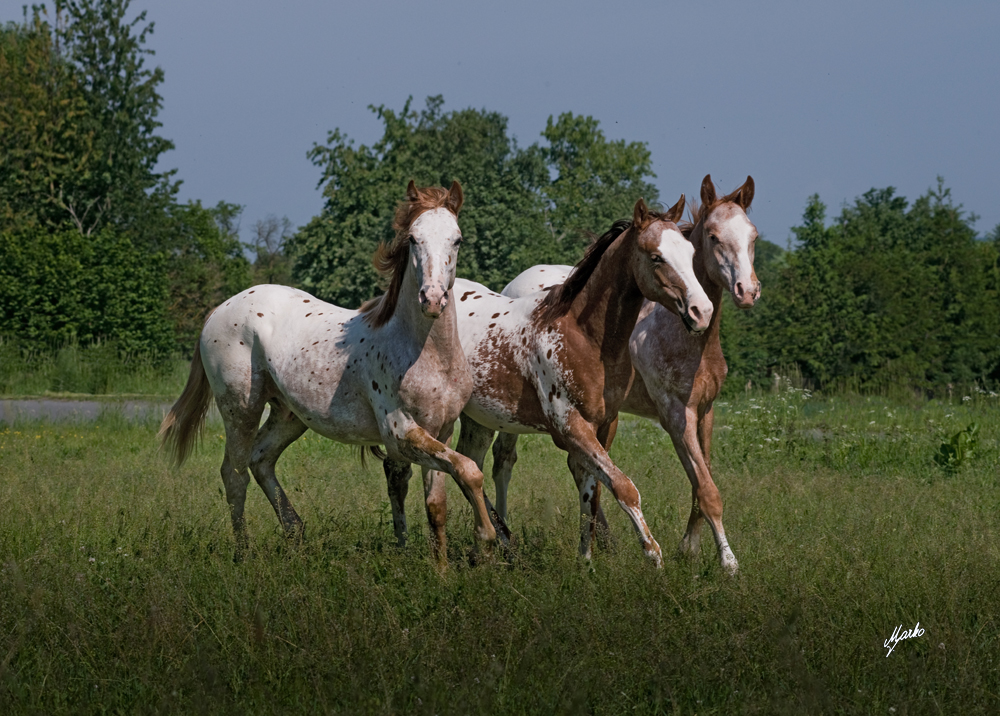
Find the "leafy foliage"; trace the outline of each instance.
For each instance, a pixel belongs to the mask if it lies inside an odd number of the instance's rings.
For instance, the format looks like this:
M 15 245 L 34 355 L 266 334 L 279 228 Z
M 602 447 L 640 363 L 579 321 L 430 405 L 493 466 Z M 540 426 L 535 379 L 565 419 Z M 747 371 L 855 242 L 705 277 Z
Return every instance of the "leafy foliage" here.
M 306 289 L 341 305 L 356 306 L 376 292 L 376 275 L 369 260 L 378 241 L 391 237 L 392 212 L 409 178 L 420 184 L 448 185 L 454 180 L 461 181 L 466 199 L 460 222 L 465 240 L 459 259 L 459 274 L 498 289 L 523 269 L 540 262 L 577 262 L 584 228 L 598 232 L 630 211 L 639 191 L 651 201 L 657 200 L 655 188 L 643 179 L 652 175 L 649 152 L 644 143 L 608 142 L 592 118 L 564 114 L 555 122 L 550 118 L 544 134 L 551 146 L 534 145 L 522 150 L 507 134 L 507 119 L 499 113 L 468 109 L 444 113 L 442 97 L 428 97 L 425 109 L 417 113 L 408 100 L 399 114 L 383 106 L 371 108 L 384 125 L 383 137 L 371 147 L 357 147 L 338 130 L 331 132 L 325 145 L 315 145 L 309 156 L 324 172 L 321 179 L 327 199 L 323 212 L 291 239 L 289 247 L 294 257 L 294 276 Z
M 882 389 L 904 385 L 926 390 L 954 383 L 984 382 L 1000 378 L 1000 289 L 997 241 L 978 241 L 972 221 L 952 199 L 942 181 L 911 205 L 892 188 L 873 189 L 844 209 L 834 224 L 826 226 L 825 207 L 816 195 L 810 198 L 801 225 L 792 229 L 801 245 L 786 255 L 771 284 L 762 278 L 764 289 L 760 304 L 745 320 L 746 332 L 754 334 L 756 347 L 741 346 L 727 355 L 736 371 L 761 377 L 778 366 L 796 364 L 810 383 L 828 387 L 838 385 L 861 389 Z
M 154 28 L 143 11 L 128 21 L 130 0 L 55 0 L 55 27 L 48 23 L 48 7 L 35 6 L 22 24 L 10 23 L 0 31 L 0 189 L 0 222 L 5 252 L 44 272 L 40 262 L 49 255 L 70 286 L 84 286 L 97 278 L 71 272 L 113 269 L 104 255 L 124 257 L 123 271 L 144 261 L 146 266 L 122 277 L 115 302 L 133 306 L 135 313 L 152 316 L 149 302 L 155 295 L 162 303 L 157 318 L 130 325 L 115 323 L 117 312 L 102 320 L 70 289 L 64 297 L 46 283 L 32 288 L 19 279 L 6 292 L 28 291 L 7 309 L 3 331 L 15 331 L 17 338 L 45 345 L 68 340 L 118 340 L 129 349 L 170 350 L 178 343 L 189 350 L 209 309 L 251 283 L 250 269 L 236 233 L 240 206 L 224 203 L 208 210 L 199 203 L 177 204 L 173 171 L 159 172 L 156 164 L 173 143 L 157 135 L 162 98 L 157 90 L 164 77 L 162 69 L 145 66 L 152 51 L 145 45 Z M 67 231 L 75 231 L 86 240 L 74 240 Z M 141 332 L 165 331 L 165 337 Z
M 0 229 L 26 228 L 38 225 L 59 225 L 69 219 L 59 197 L 76 194 L 77 183 L 91 171 L 96 161 L 93 128 L 86 125 L 88 105 L 72 66 L 62 58 L 56 50 L 51 29 L 37 12 L 22 25 L 11 23 L 0 29 L 0 138 Z
M 597 119 L 563 112 L 555 122 L 550 115 L 542 135 L 550 144 L 539 151 L 555 178 L 543 188 L 547 202 L 547 224 L 558 242 L 568 239 L 562 254 L 568 258 L 568 263 L 575 263 L 588 242 L 588 232 L 603 233 L 614 221 L 630 215 L 636 200 L 641 197 L 654 204 L 659 201 L 658 189 L 645 178 L 653 178 L 651 154 L 645 142 L 606 141 Z
M 243 254 L 243 246 L 238 237 L 236 220 L 242 209 L 237 205 L 221 202 L 211 209 L 204 208 L 199 201 L 170 205 L 165 218 L 171 229 L 165 236 L 171 241 L 164 249 L 169 293 L 168 313 L 173 323 L 177 345 L 187 349 L 194 345 L 208 313 L 228 297 L 251 285 L 252 276 L 250 263 Z
M 138 249 L 119 233 L 106 229 L 86 237 L 72 229 L 51 233 L 40 227 L 18 234 L 0 233 L 0 334 L 16 336 L 39 345 L 57 346 L 75 342 L 87 343 L 116 340 L 123 350 L 158 352 L 169 350 L 172 344 L 170 327 L 164 309 L 168 292 L 163 258 Z
M 957 432 L 947 441 L 941 445 L 934 457 L 935 462 L 947 472 L 954 473 L 965 463 L 976 455 L 978 445 L 979 423 L 973 422 L 964 429 Z
M 81 128 L 92 137 L 97 160 L 72 192 L 61 192 L 60 203 L 80 231 L 87 234 L 105 222 L 119 228 L 128 228 L 140 235 L 153 231 L 162 209 L 171 203 L 177 187 L 169 180 L 173 172 L 156 172 L 156 166 L 162 154 L 173 147 L 173 143 L 155 134 L 161 124 L 157 118 L 163 102 L 157 88 L 165 78 L 162 68 L 146 68 L 145 59 L 155 53 L 145 45 L 154 28 L 153 23 L 146 24 L 146 11 L 141 12 L 131 21 L 126 20 L 131 0 L 55 0 L 56 16 L 65 15 L 65 20 L 56 24 L 56 36 L 63 44 L 64 57 L 72 64 L 77 83 L 89 108 Z

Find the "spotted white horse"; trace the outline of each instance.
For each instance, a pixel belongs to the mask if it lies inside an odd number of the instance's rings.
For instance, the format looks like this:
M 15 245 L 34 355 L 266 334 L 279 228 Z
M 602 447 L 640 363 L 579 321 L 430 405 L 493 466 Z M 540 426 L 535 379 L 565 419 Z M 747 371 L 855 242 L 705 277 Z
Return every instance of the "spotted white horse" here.
M 689 333 L 673 313 L 650 301 L 645 304 L 630 338 L 630 352 L 637 376 L 621 410 L 657 421 L 667 430 L 692 486 L 692 510 L 679 551 L 692 556 L 699 552 L 701 523 L 707 520 L 712 529 L 722 567 L 734 574 L 739 566 L 727 539 L 722 520 L 722 498 L 710 472 L 710 454 L 713 420 L 713 405 L 728 371 L 718 335 L 724 295 L 728 292 L 739 309 L 752 308 L 761 292 L 753 266 L 754 246 L 759 233 L 746 214 L 755 193 L 752 177 L 730 195 L 718 197 L 710 175 L 706 175 L 701 186 L 701 206 L 692 205 L 692 220 L 681 226 L 695 250 L 694 266 L 699 282 L 704 286 L 714 308 L 709 330 L 697 335 Z M 501 519 L 506 519 L 508 486 L 516 456 L 516 435 L 500 433 L 493 447 L 495 481 L 497 490 L 496 509 Z M 520 274 L 501 293 L 511 297 L 528 296 L 563 281 L 573 269 L 567 266 L 536 266 Z
M 613 464 L 606 451 L 633 374 L 627 343 L 644 300 L 648 299 L 677 313 L 689 328 L 697 333 L 708 328 L 713 306 L 695 277 L 692 262 L 694 250 L 675 224 L 684 208 L 684 197 L 664 215 L 649 211 L 642 199 L 635 206 L 632 221 L 618 222 L 592 245 L 570 279 L 544 297 L 506 298 L 472 282 L 456 281 L 460 337 L 474 376 L 474 392 L 463 414 L 458 451 L 472 458 L 481 467 L 494 430 L 516 433 L 549 433 L 557 446 L 567 452 L 583 510 L 581 553 L 589 558 L 593 518 L 599 505 L 598 481 L 606 485 L 631 520 L 646 555 L 658 566 L 662 564 L 661 552 L 644 519 L 637 490 L 629 478 Z M 439 549 L 444 544 L 445 497 L 441 478 L 432 474 L 426 500 L 432 535 Z M 406 481 L 389 479 L 390 495 L 398 540 L 405 541 L 404 495 L 393 490 Z M 406 466 L 386 461 L 386 472 L 405 476 Z
M 375 264 L 390 281 L 386 293 L 356 311 L 335 306 L 294 288 L 270 285 L 253 287 L 227 300 L 209 316 L 197 344 L 188 383 L 161 426 L 161 438 L 179 463 L 191 452 L 213 395 L 225 426 L 225 454 L 221 470 L 236 540 L 237 560 L 249 545 L 243 511 L 250 470 L 267 496 L 287 534 L 300 533 L 303 524 L 277 480 L 274 467 L 283 450 L 309 429 L 339 442 L 369 447 L 384 445 L 388 456 L 451 474 L 474 509 L 476 538 L 488 546 L 496 536 L 485 506 L 480 467 L 447 446 L 455 422 L 472 393 L 473 381 L 457 334 L 457 302 L 451 299 L 461 235 L 456 218 L 463 200 L 461 187 L 417 189 L 411 181 L 394 217 L 395 239 L 378 250 Z M 272 408 L 265 425 L 258 427 L 267 404 Z

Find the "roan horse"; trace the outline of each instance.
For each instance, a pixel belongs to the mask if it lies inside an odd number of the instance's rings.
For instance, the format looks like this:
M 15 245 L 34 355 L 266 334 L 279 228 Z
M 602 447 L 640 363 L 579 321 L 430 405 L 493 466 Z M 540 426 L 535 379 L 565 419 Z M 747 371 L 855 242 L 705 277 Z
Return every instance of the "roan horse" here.
M 761 291 L 753 266 L 757 230 L 745 214 L 754 196 L 754 181 L 749 175 L 745 183 L 729 195 L 718 198 L 710 175 L 706 175 L 701 185 L 701 206 L 691 207 L 692 220 L 681 227 L 695 248 L 694 269 L 712 302 L 714 310 L 708 330 L 700 335 L 688 332 L 675 314 L 649 301 L 643 307 L 631 337 L 630 352 L 637 375 L 621 411 L 659 421 L 669 434 L 692 486 L 692 508 L 680 552 L 695 556 L 700 549 L 700 524 L 706 517 L 712 529 L 722 567 L 734 574 L 739 566 L 726 538 L 722 522 L 722 499 L 710 472 L 710 454 L 713 420 L 713 405 L 728 371 L 719 340 L 719 325 L 724 292 L 728 291 L 739 308 L 752 308 Z M 494 478 L 497 489 L 496 509 L 501 519 L 506 519 L 507 490 L 516 456 L 516 435 L 501 434 L 494 445 Z M 513 297 L 528 295 L 564 278 L 573 269 L 563 266 L 539 266 L 522 273 L 504 289 L 503 294 Z M 605 521 L 600 511 L 598 521 Z
M 481 465 L 495 429 L 515 433 L 549 433 L 557 446 L 569 453 L 568 462 L 578 486 L 583 517 L 580 552 L 589 559 L 593 515 L 598 507 L 597 481 L 607 485 L 634 525 L 645 554 L 659 566 L 662 562 L 661 552 L 644 519 L 637 490 L 629 478 L 613 464 L 605 450 L 634 374 L 628 352 L 628 340 L 646 298 L 677 312 L 689 328 L 698 333 L 708 328 L 713 308 L 692 270 L 693 248 L 675 224 L 684 209 L 684 196 L 666 214 L 651 213 L 641 199 L 636 203 L 632 222 L 620 221 L 592 244 L 570 278 L 545 296 L 509 299 L 472 282 L 456 281 L 460 337 L 474 377 L 474 392 L 464 411 L 458 450 Z M 444 545 L 445 497 L 440 475 L 425 476 L 427 511 L 437 549 Z M 405 518 L 402 513 L 408 467 L 388 460 L 385 465 L 398 540 L 405 542 Z
M 485 506 L 480 467 L 447 446 L 455 422 L 472 393 L 472 377 L 457 334 L 456 301 L 450 300 L 461 236 L 456 218 L 463 200 L 461 187 L 416 189 L 411 180 L 405 201 L 396 208 L 393 243 L 381 245 L 375 256 L 375 265 L 389 280 L 387 292 L 356 310 L 343 309 L 286 286 L 256 286 L 231 298 L 209 315 L 196 348 L 186 388 L 161 425 L 160 436 L 179 464 L 191 452 L 214 394 L 226 429 L 225 455 L 221 470 L 236 540 L 237 560 L 249 546 L 243 511 L 250 470 L 270 501 L 286 534 L 300 533 L 303 524 L 275 477 L 275 464 L 282 452 L 309 428 L 335 441 L 369 447 L 384 445 L 388 456 L 452 474 L 474 509 L 476 538 L 488 546 L 496 537 Z M 272 407 L 266 423 L 258 428 L 266 404 Z

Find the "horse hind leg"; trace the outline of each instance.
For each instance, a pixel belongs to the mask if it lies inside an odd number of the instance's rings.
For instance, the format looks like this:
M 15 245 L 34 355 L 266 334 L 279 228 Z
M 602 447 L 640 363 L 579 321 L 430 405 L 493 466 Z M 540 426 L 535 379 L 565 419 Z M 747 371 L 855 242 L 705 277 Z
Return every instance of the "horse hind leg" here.
M 495 435 L 494 431 L 465 416 L 461 424 L 457 452 L 473 460 L 480 472 L 482 470 L 486 454 Z M 510 533 L 505 521 L 504 515 L 497 510 L 490 501 L 487 495 L 483 492 L 484 501 L 494 530 L 503 543 L 509 543 Z M 504 499 L 506 499 L 506 485 L 504 485 Z
M 256 481 L 267 497 L 278 518 L 279 522 L 287 537 L 304 537 L 304 528 L 302 522 L 276 477 L 275 469 L 276 463 L 283 451 L 307 430 L 305 424 L 293 413 L 272 401 L 271 411 L 265 424 L 258 432 L 254 441 L 250 462 L 250 468 Z
M 220 471 L 224 485 L 227 502 L 229 506 L 236 547 L 233 559 L 237 563 L 243 560 L 247 552 L 249 543 L 244 514 L 244 508 L 249 477 L 246 468 L 239 472 L 234 468 L 227 448 Z
M 405 501 L 408 491 L 409 480 L 413 477 L 411 463 L 392 459 L 387 457 L 383 461 L 383 469 L 386 477 L 388 493 L 392 512 L 394 533 L 397 539 L 397 545 L 401 548 L 406 546 L 408 534 L 405 510 Z
M 220 471 L 224 484 L 230 511 L 236 543 L 234 562 L 242 561 L 248 549 L 249 543 L 244 514 L 247 484 L 249 484 L 249 460 L 263 408 L 263 401 L 258 404 L 249 400 L 250 406 L 245 408 L 233 394 L 228 394 L 222 399 L 216 399 L 225 427 L 226 439 L 224 460 Z
M 506 521 L 508 514 L 508 490 L 513 468 L 517 460 L 517 434 L 501 433 L 497 435 L 492 447 L 493 461 L 493 475 L 496 491 L 495 509 L 500 518 Z

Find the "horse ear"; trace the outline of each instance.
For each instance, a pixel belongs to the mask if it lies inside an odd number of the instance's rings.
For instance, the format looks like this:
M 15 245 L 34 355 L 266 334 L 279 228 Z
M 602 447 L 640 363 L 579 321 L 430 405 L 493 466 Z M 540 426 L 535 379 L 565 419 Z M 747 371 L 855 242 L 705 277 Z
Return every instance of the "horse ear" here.
M 716 190 L 710 174 L 706 174 L 703 180 L 701 187 L 700 194 L 702 206 L 707 207 L 711 207 L 716 200 Z
M 457 216 L 458 213 L 464 201 L 464 197 L 462 189 L 458 181 L 456 179 L 451 186 L 448 197 L 446 201 L 446 206 Z
M 633 226 L 641 227 L 647 223 L 649 212 L 649 210 L 643 198 L 639 198 L 634 206 L 633 215 Z
M 681 219 L 685 205 L 686 199 L 684 194 L 682 193 L 676 204 L 669 209 L 665 214 L 666 220 L 676 223 Z
M 418 193 L 414 181 L 411 179 L 408 184 L 406 192 L 407 199 L 411 202 L 416 202 L 418 199 Z
M 747 179 L 743 186 L 738 191 L 738 198 L 737 202 L 744 211 L 749 208 L 754 197 L 755 188 L 754 181 L 751 176 L 748 175 Z

